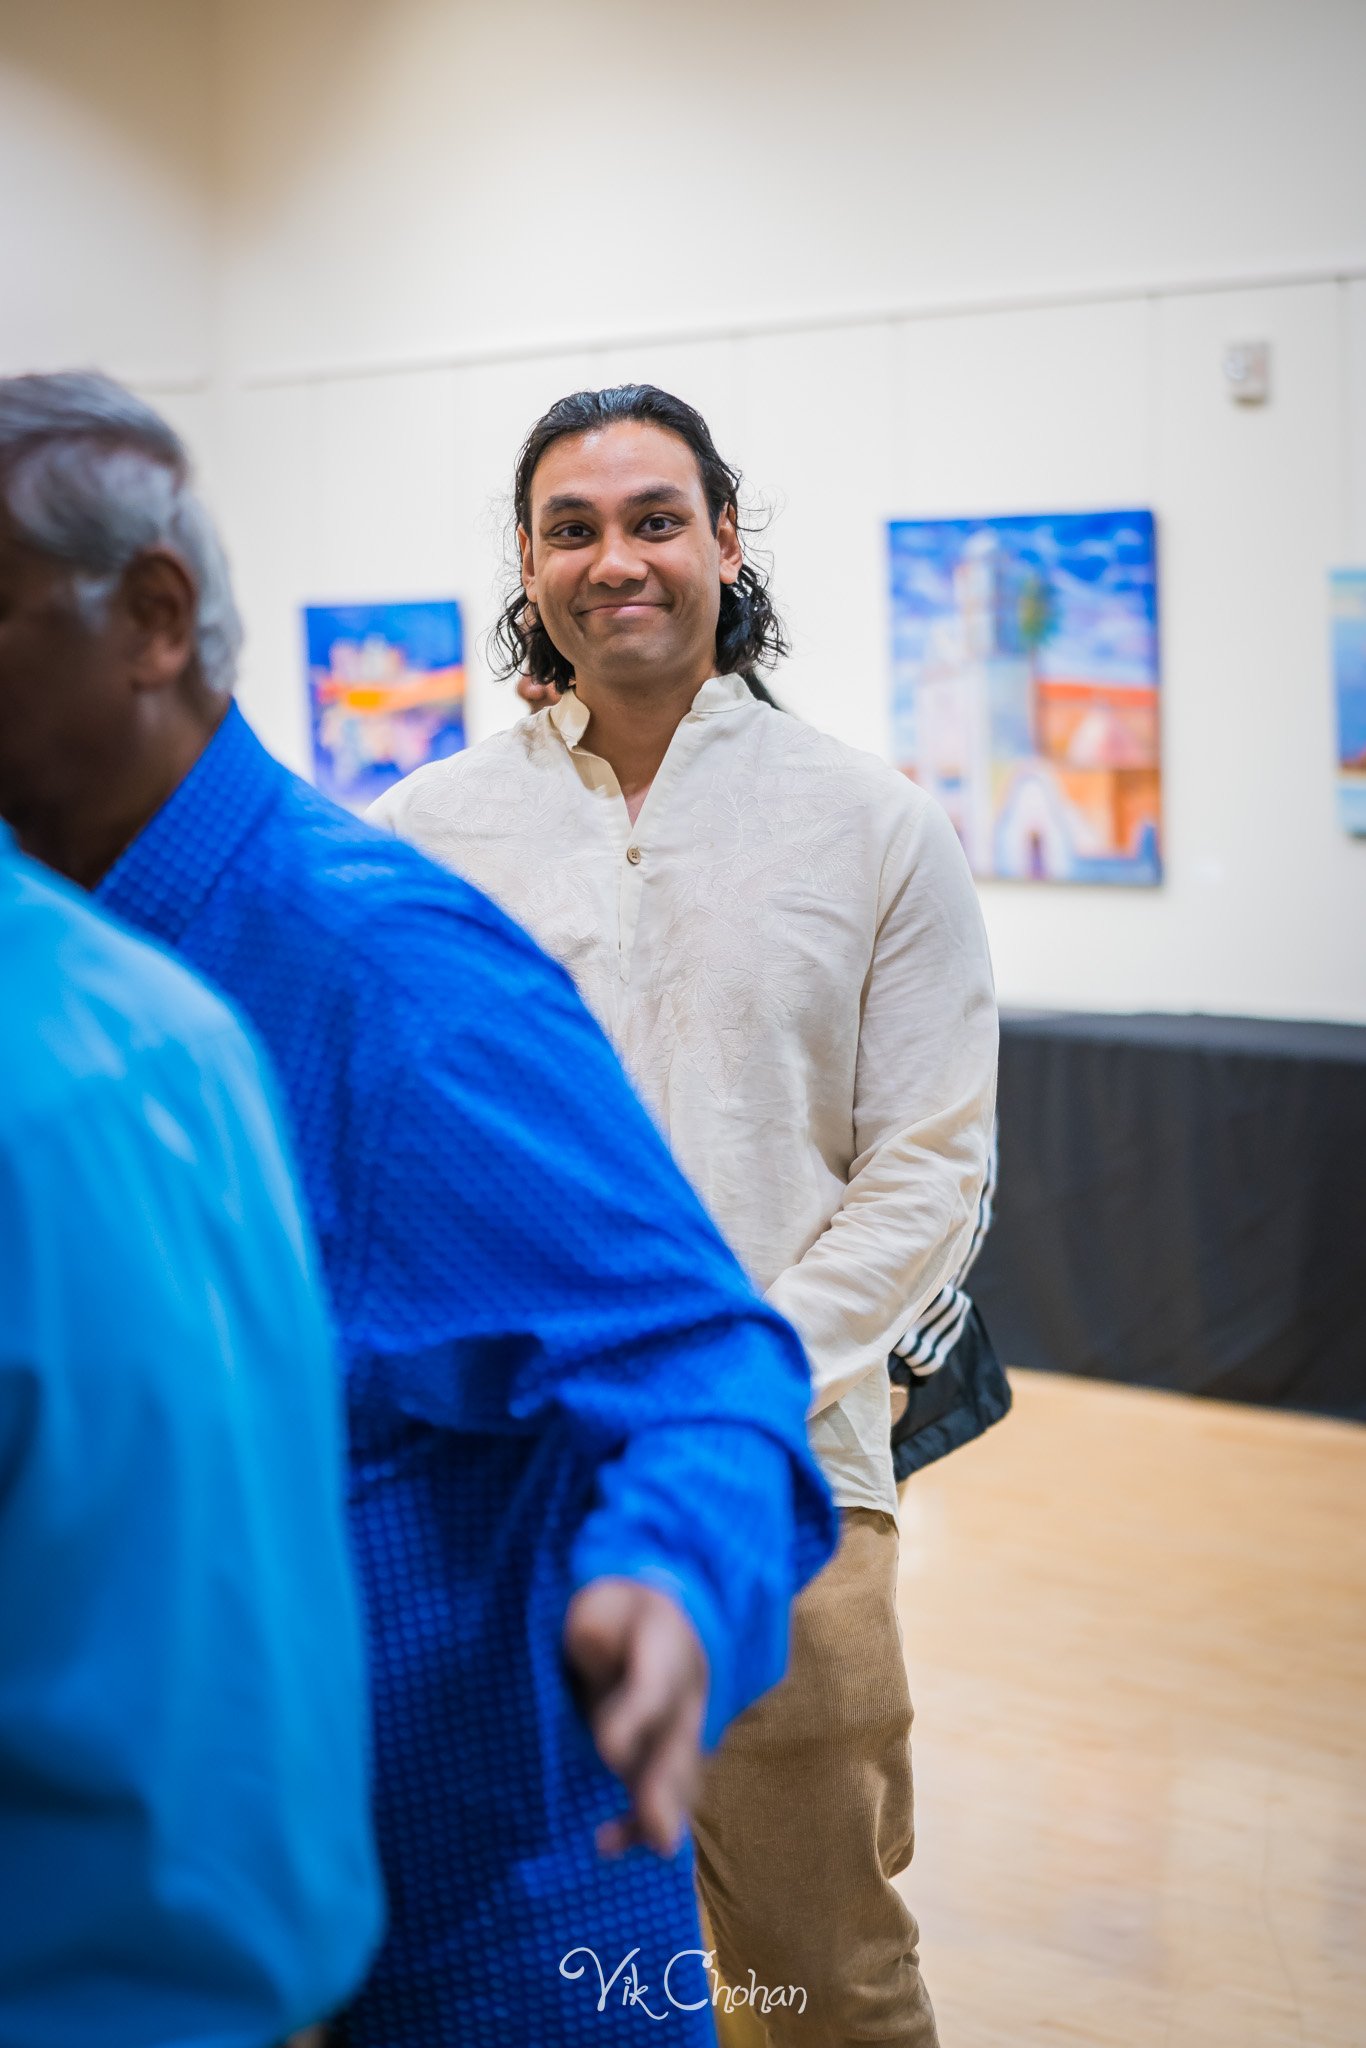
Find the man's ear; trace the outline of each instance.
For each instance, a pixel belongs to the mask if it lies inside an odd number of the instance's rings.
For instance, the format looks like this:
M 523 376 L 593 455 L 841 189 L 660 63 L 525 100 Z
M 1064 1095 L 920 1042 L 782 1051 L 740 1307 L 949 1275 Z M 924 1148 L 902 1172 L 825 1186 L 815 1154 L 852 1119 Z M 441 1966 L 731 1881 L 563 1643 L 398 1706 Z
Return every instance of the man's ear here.
M 529 601 L 535 603 L 535 597 L 532 540 L 526 530 L 519 524 L 517 528 L 517 541 L 523 587 Z
M 177 685 L 195 657 L 197 595 L 194 581 L 180 557 L 169 549 L 153 548 L 138 554 L 124 572 L 116 601 L 123 616 L 131 679 L 136 690 L 156 691 Z
M 716 534 L 720 559 L 720 580 L 723 585 L 733 585 L 737 580 L 743 566 L 743 553 L 739 537 L 735 506 L 729 505 L 723 509 L 718 521 Z

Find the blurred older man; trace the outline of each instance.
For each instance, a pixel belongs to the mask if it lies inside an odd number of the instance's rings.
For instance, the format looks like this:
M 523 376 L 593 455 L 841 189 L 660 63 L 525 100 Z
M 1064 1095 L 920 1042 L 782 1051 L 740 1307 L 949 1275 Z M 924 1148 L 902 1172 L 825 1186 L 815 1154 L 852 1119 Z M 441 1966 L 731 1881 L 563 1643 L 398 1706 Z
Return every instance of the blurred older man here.
M 806 1362 L 790 1326 L 756 1297 L 672 1161 L 566 976 L 479 892 L 328 804 L 268 757 L 230 701 L 238 626 L 223 560 L 172 430 L 107 379 L 61 377 L 0 382 L 0 802 L 26 845 L 179 953 L 236 998 L 276 1056 L 344 1346 L 351 1426 L 353 1528 L 367 1597 L 376 1723 L 378 1829 L 391 1906 L 391 1937 L 343 2032 L 375 2048 L 508 2048 L 508 2043 L 639 2040 L 639 2001 L 667 2009 L 679 2044 L 712 2039 L 687 1850 L 676 1854 L 700 1747 L 783 1672 L 791 1597 L 830 1552 L 830 1501 L 805 1446 Z M 659 1854 L 603 1857 L 641 1843 Z

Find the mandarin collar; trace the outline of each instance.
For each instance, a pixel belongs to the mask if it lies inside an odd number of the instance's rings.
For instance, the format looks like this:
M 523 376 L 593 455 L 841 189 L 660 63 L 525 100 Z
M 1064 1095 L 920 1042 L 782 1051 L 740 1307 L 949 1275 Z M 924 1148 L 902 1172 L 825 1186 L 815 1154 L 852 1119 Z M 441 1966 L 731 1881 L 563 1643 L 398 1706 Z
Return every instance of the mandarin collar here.
M 549 718 L 568 747 L 572 749 L 578 746 L 590 722 L 590 713 L 571 687 L 557 698 L 549 708 Z
M 687 716 L 694 719 L 705 718 L 755 701 L 742 676 L 732 675 L 711 677 L 699 688 Z M 549 718 L 570 750 L 578 747 L 590 722 L 590 713 L 571 687 L 549 709 Z
M 172 945 L 177 944 L 262 814 L 275 802 L 289 778 L 288 771 L 268 753 L 234 703 L 190 772 L 115 863 L 93 892 L 96 902 Z

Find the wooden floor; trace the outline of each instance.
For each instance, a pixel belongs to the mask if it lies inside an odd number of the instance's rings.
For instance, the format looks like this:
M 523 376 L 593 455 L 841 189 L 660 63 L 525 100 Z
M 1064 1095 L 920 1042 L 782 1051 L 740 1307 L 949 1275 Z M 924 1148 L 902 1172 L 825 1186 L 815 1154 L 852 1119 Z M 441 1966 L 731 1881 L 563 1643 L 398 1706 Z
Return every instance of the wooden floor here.
M 923 1963 L 947 2048 L 1359 2048 L 1366 2043 L 1366 1429 L 1035 1374 L 1016 1375 L 1016 1411 L 998 1430 L 913 1481 L 903 1508 L 902 1612 L 916 1713 L 918 1851 L 904 1888 L 922 1923 Z

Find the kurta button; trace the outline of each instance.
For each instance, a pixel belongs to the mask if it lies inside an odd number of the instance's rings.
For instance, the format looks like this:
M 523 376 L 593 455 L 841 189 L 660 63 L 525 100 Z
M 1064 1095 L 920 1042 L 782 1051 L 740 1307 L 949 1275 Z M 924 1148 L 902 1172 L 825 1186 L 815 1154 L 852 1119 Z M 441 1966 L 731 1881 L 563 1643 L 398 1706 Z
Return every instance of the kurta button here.
M 641 851 L 638 845 L 630 844 L 626 851 L 626 859 L 633 865 L 638 865 L 642 859 Z

